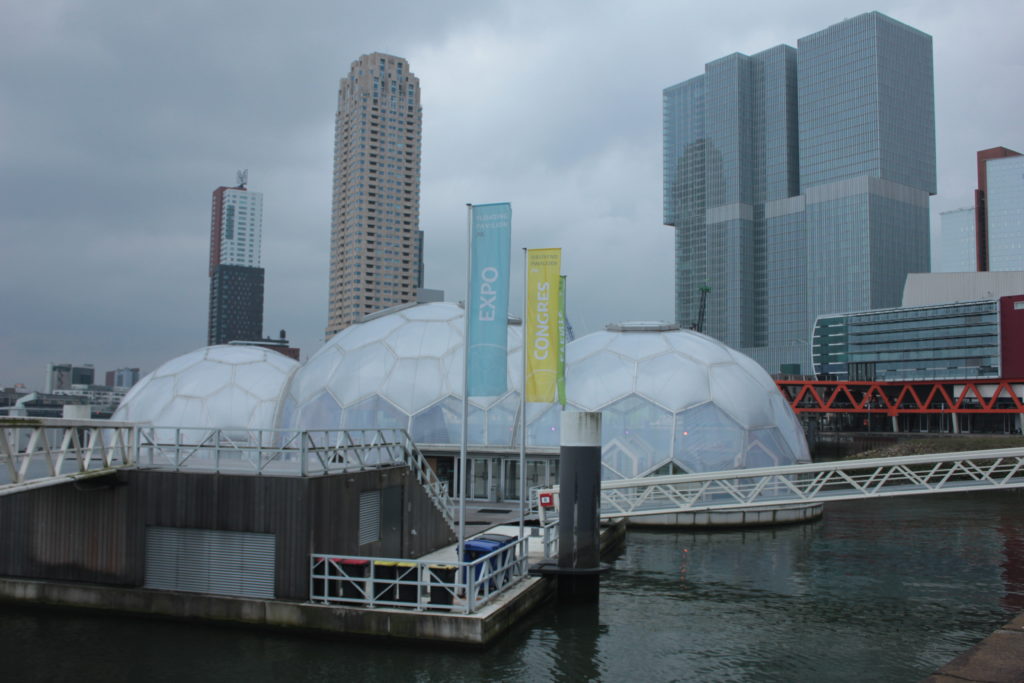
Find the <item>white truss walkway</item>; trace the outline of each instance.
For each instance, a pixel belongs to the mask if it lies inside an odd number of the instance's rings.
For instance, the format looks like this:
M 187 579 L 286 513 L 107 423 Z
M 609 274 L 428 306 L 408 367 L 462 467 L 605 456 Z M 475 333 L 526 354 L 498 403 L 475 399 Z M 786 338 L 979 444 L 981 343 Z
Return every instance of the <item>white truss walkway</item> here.
M 600 515 L 603 519 L 689 512 L 750 509 L 784 505 L 940 493 L 1024 488 L 1024 448 L 994 450 L 830 462 L 744 470 L 741 478 L 734 471 L 652 477 L 602 482 Z M 538 491 L 538 495 L 548 491 L 558 494 L 556 489 Z

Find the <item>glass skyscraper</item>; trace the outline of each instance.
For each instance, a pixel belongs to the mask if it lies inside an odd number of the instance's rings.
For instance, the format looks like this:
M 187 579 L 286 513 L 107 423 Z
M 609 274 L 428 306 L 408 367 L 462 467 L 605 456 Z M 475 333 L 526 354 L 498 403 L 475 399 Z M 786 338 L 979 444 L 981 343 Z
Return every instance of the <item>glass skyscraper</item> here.
M 1024 270 L 1024 156 L 1017 155 L 987 160 L 987 235 L 989 247 L 989 271 L 1011 271 Z
M 933 78 L 930 36 L 874 11 L 799 39 L 797 48 L 781 45 L 751 56 L 733 54 L 706 64 L 704 74 L 664 90 L 664 222 L 676 229 L 676 319 L 684 327 L 696 319 L 702 286 L 710 287 L 705 332 L 757 359 L 771 372 L 810 372 L 809 332 L 817 314 L 898 306 L 906 273 L 929 270 L 929 197 L 936 187 Z
M 939 253 L 938 251 L 939 263 L 932 263 L 932 272 L 968 272 L 975 271 L 977 261 L 975 211 L 973 207 L 965 207 L 940 213 Z

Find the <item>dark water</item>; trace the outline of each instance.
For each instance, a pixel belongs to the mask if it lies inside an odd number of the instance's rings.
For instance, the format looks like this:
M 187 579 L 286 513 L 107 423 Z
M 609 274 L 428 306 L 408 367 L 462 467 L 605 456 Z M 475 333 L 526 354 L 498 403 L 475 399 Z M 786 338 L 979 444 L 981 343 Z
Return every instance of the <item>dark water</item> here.
M 916 497 L 829 505 L 821 522 L 775 530 L 714 533 L 630 532 L 627 547 L 605 579 L 599 606 L 543 607 L 493 647 L 482 651 L 364 641 L 319 640 L 258 631 L 6 607 L 0 613 L 0 668 L 4 680 L 211 681 L 508 681 L 917 681 L 1024 609 L 1024 495 L 1010 492 Z

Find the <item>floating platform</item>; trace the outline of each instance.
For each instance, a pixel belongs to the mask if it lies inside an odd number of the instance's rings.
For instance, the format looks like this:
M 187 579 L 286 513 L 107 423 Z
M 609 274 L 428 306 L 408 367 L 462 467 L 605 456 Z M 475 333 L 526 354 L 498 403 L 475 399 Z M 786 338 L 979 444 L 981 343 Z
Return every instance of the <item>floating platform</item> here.
M 84 608 L 116 613 L 181 620 L 196 620 L 328 635 L 376 637 L 441 642 L 453 645 L 485 646 L 504 634 L 525 615 L 554 595 L 557 587 L 553 578 L 528 576 L 472 614 L 378 608 L 366 609 L 271 599 L 253 599 L 183 592 L 1 577 L 0 582 L 0 601 L 68 608 Z M 625 536 L 625 525 L 620 522 L 602 528 L 602 549 L 611 551 L 621 546 Z M 532 564 L 543 557 L 543 539 L 531 536 L 529 556 Z M 448 546 L 426 557 L 439 561 L 455 561 L 455 546 Z M 496 526 L 487 531 L 502 533 L 519 533 L 516 526 Z

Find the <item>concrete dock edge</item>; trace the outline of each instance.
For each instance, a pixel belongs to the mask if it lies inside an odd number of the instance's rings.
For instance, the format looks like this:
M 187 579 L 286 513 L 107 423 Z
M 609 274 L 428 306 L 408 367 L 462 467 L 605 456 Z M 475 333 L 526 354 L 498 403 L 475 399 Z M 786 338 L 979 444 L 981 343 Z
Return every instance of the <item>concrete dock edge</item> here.
M 953 659 L 924 680 L 927 683 L 975 682 L 980 683 L 1018 683 L 1024 680 L 1024 612 L 971 648 Z

